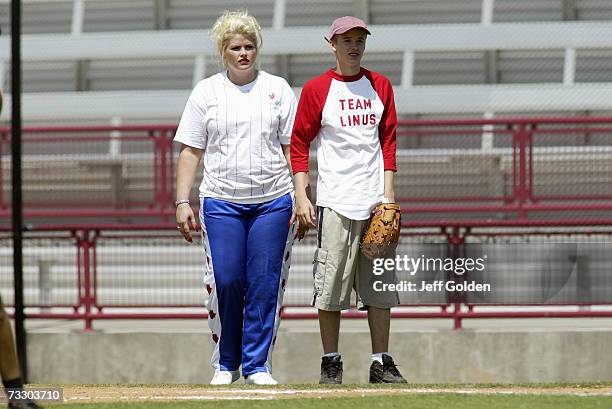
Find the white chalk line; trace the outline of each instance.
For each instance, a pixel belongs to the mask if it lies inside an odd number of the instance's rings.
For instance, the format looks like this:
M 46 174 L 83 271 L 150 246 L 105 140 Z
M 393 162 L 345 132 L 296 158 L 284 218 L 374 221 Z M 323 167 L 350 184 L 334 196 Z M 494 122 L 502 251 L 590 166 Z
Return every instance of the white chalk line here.
M 205 394 L 193 395 L 188 394 L 180 395 L 154 395 L 120 396 L 104 395 L 92 397 L 86 396 L 64 397 L 64 401 L 123 400 L 189 400 L 272 400 L 291 395 L 309 397 L 308 395 L 335 395 L 339 397 L 364 396 L 370 395 L 377 396 L 387 394 L 391 396 L 406 395 L 431 394 L 486 395 L 524 395 L 547 396 L 575 396 L 579 397 L 612 396 L 612 391 L 604 391 L 600 392 L 595 390 L 589 391 L 580 390 L 576 391 L 567 390 L 563 391 L 555 390 L 548 391 L 544 389 L 532 390 L 527 389 L 523 390 L 500 389 L 496 390 L 466 389 L 421 389 L 317 389 L 305 390 L 301 389 L 287 390 L 248 389 L 244 390 L 236 389 L 212 389 Z

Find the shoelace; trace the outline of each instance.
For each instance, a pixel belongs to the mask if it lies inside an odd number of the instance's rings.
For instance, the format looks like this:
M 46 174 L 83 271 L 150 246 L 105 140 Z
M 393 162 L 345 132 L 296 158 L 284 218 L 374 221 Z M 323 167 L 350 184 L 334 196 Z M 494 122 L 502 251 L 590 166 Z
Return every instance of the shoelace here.
M 397 365 L 394 365 L 396 364 L 392 362 L 392 363 L 388 365 L 388 369 L 389 371 L 392 375 L 401 377 L 402 376 L 398 369 L 397 370 Z
M 339 363 L 331 363 L 325 366 L 326 373 L 327 371 L 332 377 L 336 377 L 339 373 L 341 367 Z

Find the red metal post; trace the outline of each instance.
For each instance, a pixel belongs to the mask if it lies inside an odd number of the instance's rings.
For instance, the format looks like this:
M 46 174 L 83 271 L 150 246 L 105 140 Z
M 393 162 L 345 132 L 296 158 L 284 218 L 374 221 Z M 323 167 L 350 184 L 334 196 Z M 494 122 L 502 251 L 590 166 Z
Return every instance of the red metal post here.
M 450 229 L 450 233 L 447 233 L 447 238 L 450 251 L 450 257 L 454 259 L 460 257 L 461 249 L 464 244 L 464 239 L 461 234 L 460 228 L 455 226 Z M 454 307 L 452 314 L 454 325 L 454 330 L 462 329 L 461 305 L 465 300 L 460 298 L 456 293 L 452 293 L 448 301 L 452 303 Z M 447 279 L 454 278 L 455 273 L 452 271 L 447 274 Z
M 518 149 L 519 151 L 517 134 L 513 129 L 512 136 L 512 146 L 513 150 L 512 163 L 512 196 L 508 199 L 510 199 L 510 204 L 514 202 L 518 196 L 519 192 L 518 172 L 518 168 L 517 164 L 518 160 Z
M 153 146 L 153 202 L 148 207 L 154 209 L 159 201 L 159 158 L 158 139 L 154 131 L 149 131 L 149 136 L 152 140 Z
M 92 331 L 92 310 L 91 312 L 92 301 L 91 288 L 92 290 L 90 251 L 92 244 L 90 240 L 90 233 L 88 229 L 84 229 L 83 232 L 83 242 L 82 246 L 83 250 L 84 278 L 84 303 L 85 309 L 84 313 L 85 327 L 84 326 L 85 331 Z
M 2 164 L 3 166 L 2 160 L 3 146 L 5 142 L 6 136 L 5 132 L 0 132 L 0 208 L 5 208 L 4 200 L 3 195 L 3 169 Z
M 516 135 L 518 144 L 518 157 L 519 155 L 518 172 L 519 179 L 518 186 L 518 194 L 519 204 L 518 219 L 527 219 L 527 213 L 523 206 L 527 201 L 528 197 L 527 184 L 528 173 L 527 164 L 527 157 L 526 153 L 527 147 L 527 137 L 526 124 L 519 125 L 519 130 Z
M 98 233 L 99 232 L 95 231 L 91 241 L 92 245 L 91 249 L 92 251 L 92 263 L 91 267 L 93 272 L 93 278 L 92 295 L 93 305 L 97 307 L 97 241 Z
M 534 140 L 533 135 L 537 125 L 533 124 L 531 130 L 526 134 L 527 139 L 528 153 L 527 152 L 528 158 L 528 172 L 529 176 L 527 190 L 527 194 L 529 198 L 532 202 L 535 202 L 533 188 L 534 173 L 533 172 L 534 167 L 533 166 L 533 148 Z
M 169 160 L 169 177 L 167 186 L 169 205 L 172 205 L 174 201 L 173 197 L 174 193 L 174 178 L 175 174 L 174 165 L 174 156 L 173 141 L 174 131 L 166 131 L 164 134 L 168 144 L 169 150 L 168 148 Z
M 168 208 L 170 200 L 169 201 L 168 186 L 168 180 L 167 149 L 167 141 L 163 132 L 160 132 L 159 136 L 160 172 L 160 199 L 158 205 L 161 210 Z M 161 218 L 163 221 L 167 221 L 168 217 L 161 212 Z
M 462 329 L 461 305 L 460 303 L 454 303 L 454 309 L 452 314 L 453 318 L 453 328 L 454 330 L 458 330 Z
M 83 269 L 82 264 L 83 255 L 82 257 L 83 245 L 83 240 L 81 236 L 77 233 L 75 234 L 77 250 L 76 255 L 77 261 L 76 259 L 77 265 L 77 279 L 78 299 L 77 303 L 74 307 L 75 314 L 83 304 L 84 298 L 83 294 L 82 279 L 82 273 Z

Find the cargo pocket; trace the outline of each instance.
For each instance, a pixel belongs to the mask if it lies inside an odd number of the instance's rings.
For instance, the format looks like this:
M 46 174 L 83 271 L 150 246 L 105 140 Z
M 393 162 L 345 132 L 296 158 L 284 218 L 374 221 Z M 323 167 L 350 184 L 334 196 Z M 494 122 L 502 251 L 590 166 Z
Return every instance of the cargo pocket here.
M 314 285 L 314 298 L 320 297 L 324 294 L 326 275 L 326 266 L 328 254 L 328 251 L 318 248 L 315 252 L 313 263 L 314 265 L 313 269 Z

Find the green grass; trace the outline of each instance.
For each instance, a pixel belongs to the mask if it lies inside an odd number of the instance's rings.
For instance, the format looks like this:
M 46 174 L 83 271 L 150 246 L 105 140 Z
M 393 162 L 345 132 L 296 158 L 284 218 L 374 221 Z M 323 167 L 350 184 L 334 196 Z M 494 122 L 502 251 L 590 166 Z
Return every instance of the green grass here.
M 591 389 L 612 388 L 612 381 L 603 381 L 599 382 L 584 382 L 580 383 L 572 382 L 524 383 L 456 383 L 446 384 L 442 383 L 428 384 L 418 384 L 414 383 L 404 384 L 353 384 L 331 385 L 309 384 L 285 384 L 274 387 L 266 387 L 273 389 L 309 390 L 316 389 L 425 389 L 456 389 L 475 388 L 484 390 L 489 389 L 529 388 L 540 389 L 568 388 L 573 389 L 587 388 Z M 27 387 L 55 387 L 59 388 L 78 387 L 87 387 L 114 388 L 118 387 L 127 388 L 152 388 L 163 389 L 182 388 L 186 389 L 197 388 L 203 388 L 218 389 L 219 387 L 211 386 L 207 384 L 202 385 L 192 384 L 76 384 L 31 384 Z M 222 389 L 261 389 L 261 387 L 255 385 L 237 384 L 222 386 Z
M 257 409 L 324 409 L 330 408 L 337 409 L 379 408 L 442 409 L 574 409 L 603 409 L 612 407 L 612 396 L 592 396 L 586 397 L 572 396 L 504 395 L 493 395 L 484 393 L 476 395 L 454 394 L 428 394 L 393 396 L 352 397 L 348 398 L 320 398 L 282 399 L 267 401 L 240 400 L 208 401 L 161 402 L 125 403 L 71 404 L 66 406 L 81 409 L 180 409 L 211 408 L 236 409 L 240 408 Z
M 612 396 L 571 396 L 571 390 L 596 392 L 600 389 L 612 387 L 612 382 L 592 382 L 590 383 L 541 383 L 519 384 L 443 384 L 373 385 L 365 384 L 329 385 L 307 384 L 286 385 L 264 388 L 272 390 L 358 390 L 351 396 L 332 396 L 325 394 L 321 397 L 293 397 L 282 395 L 286 398 L 269 400 L 185 400 L 169 402 L 150 401 L 140 402 L 80 403 L 60 404 L 75 409 L 156 409 L 167 408 L 171 409 L 210 408 L 236 409 L 240 408 L 257 409 L 323 409 L 398 408 L 421 409 L 570 409 L 612 408 Z M 148 384 L 146 385 L 48 385 L 56 387 L 92 387 L 112 390 L 117 387 L 126 388 L 171 389 L 178 388 L 185 389 L 200 388 L 204 396 L 207 390 L 213 391 L 219 388 L 206 385 L 178 385 Z M 406 394 L 368 395 L 368 390 L 376 391 L 380 389 L 435 389 L 458 390 L 469 389 L 478 393 L 446 393 L 438 392 Z M 258 386 L 239 384 L 221 387 L 225 390 L 237 390 L 262 389 Z M 520 388 L 523 393 L 514 395 L 499 393 L 500 390 L 511 390 Z M 569 394 L 563 395 L 555 395 L 555 388 Z M 47 403 L 44 407 L 55 408 L 61 405 Z

